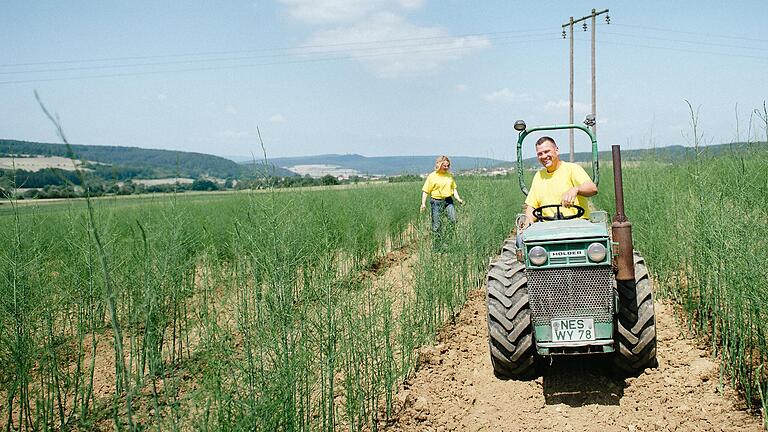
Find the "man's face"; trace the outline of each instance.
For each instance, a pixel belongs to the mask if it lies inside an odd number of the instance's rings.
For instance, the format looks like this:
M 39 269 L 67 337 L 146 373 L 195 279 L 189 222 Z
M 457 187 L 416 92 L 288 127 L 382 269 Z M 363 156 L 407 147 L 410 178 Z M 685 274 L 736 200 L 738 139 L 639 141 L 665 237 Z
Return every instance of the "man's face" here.
M 441 170 L 446 171 L 450 169 L 450 162 L 446 160 L 444 161 L 442 161 L 440 165 Z
M 549 171 L 556 169 L 559 163 L 559 152 L 557 147 L 550 141 L 546 141 L 536 146 L 537 157 L 542 166 L 543 166 Z

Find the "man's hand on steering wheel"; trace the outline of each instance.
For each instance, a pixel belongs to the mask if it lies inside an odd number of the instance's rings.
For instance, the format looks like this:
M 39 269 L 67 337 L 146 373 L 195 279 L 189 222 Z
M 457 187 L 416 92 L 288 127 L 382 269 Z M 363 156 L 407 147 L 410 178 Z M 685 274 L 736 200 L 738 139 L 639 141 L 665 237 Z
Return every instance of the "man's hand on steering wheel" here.
M 573 206 L 576 201 L 576 198 L 578 194 L 578 187 L 572 187 L 565 192 L 562 197 L 561 205 L 566 208 Z

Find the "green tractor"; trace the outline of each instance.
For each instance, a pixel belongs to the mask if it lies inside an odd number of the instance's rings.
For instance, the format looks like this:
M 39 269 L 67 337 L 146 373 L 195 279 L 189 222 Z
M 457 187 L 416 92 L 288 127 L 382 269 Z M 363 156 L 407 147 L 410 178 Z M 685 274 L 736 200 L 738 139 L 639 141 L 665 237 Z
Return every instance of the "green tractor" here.
M 521 243 L 513 238 L 504 241 L 501 255 L 491 262 L 487 276 L 487 304 L 490 354 L 495 375 L 503 379 L 527 379 L 536 376 L 536 366 L 543 357 L 570 355 L 602 354 L 612 356 L 614 365 L 624 374 L 636 375 L 649 367 L 656 367 L 656 334 L 653 298 L 649 276 L 644 260 L 632 247 L 631 226 L 624 214 L 619 146 L 613 146 L 614 173 L 616 193 L 616 214 L 610 227 L 606 211 L 592 211 L 589 220 L 577 216 L 565 217 L 557 210 L 556 217 L 525 227 L 525 215 L 519 213 L 515 226 L 520 233 Z M 528 129 L 523 121 L 517 121 L 514 128 L 520 133 L 517 144 L 517 167 L 520 186 L 524 194 L 529 193 L 523 178 L 522 144 L 530 133 L 549 130 L 575 129 L 585 132 L 592 141 L 592 177 L 595 184 L 599 182 L 598 150 L 596 138 L 589 127 L 576 124 L 545 126 Z M 594 125 L 594 117 L 590 115 L 584 123 L 588 126 Z M 543 207 L 533 211 L 539 220 Z

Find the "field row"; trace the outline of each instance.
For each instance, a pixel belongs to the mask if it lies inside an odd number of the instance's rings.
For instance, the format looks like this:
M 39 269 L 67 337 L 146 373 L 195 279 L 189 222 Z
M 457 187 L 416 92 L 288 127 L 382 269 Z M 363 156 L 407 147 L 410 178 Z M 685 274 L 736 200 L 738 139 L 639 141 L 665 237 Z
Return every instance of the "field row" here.
M 635 248 L 642 251 L 655 278 L 657 296 L 671 300 L 684 311 L 689 328 L 709 341 L 712 353 L 721 359 L 721 380 L 728 380 L 743 393 L 752 408 L 765 412 L 768 393 L 768 372 L 764 369 L 768 356 L 768 332 L 765 327 L 768 317 L 768 271 L 765 262 L 768 251 L 768 188 L 768 150 L 764 144 L 740 144 L 731 152 L 715 158 L 698 153 L 685 162 L 674 166 L 649 160 L 641 165 L 624 171 L 625 195 L 627 214 L 633 224 Z M 613 208 L 612 196 L 603 192 L 613 188 L 612 179 L 606 176 L 597 201 L 602 208 Z
M 132 200 L 96 201 L 91 208 L 78 205 L 18 209 L 2 216 L 4 248 L 0 318 L 0 364 L 4 397 L 10 404 L 0 406 L 0 416 L 15 429 L 150 427 L 188 429 L 332 430 L 341 425 L 352 431 L 374 426 L 387 416 L 395 388 L 415 367 L 414 349 L 432 338 L 436 330 L 463 305 L 466 291 L 482 278 L 487 259 L 510 229 L 520 198 L 506 181 L 485 179 L 462 182 L 469 205 L 460 209 L 460 225 L 437 249 L 427 240 L 428 216 L 418 213 L 419 184 L 373 186 L 359 189 L 201 197 L 170 197 L 135 205 Z M 405 292 L 393 292 L 369 275 L 387 253 L 405 248 L 414 256 L 412 287 Z

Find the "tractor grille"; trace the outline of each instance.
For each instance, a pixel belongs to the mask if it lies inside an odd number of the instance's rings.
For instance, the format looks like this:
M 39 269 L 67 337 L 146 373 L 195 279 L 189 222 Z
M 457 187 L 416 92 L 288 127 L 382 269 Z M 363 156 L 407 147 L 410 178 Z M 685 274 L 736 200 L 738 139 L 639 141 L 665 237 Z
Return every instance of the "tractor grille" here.
M 573 257 L 550 257 L 548 263 L 552 266 L 558 265 L 579 264 L 583 264 L 587 262 L 586 256 L 575 256 Z
M 549 325 L 552 318 L 569 318 L 592 317 L 598 322 L 612 322 L 614 310 L 613 283 L 614 275 L 609 265 L 598 267 L 587 267 L 535 270 L 531 269 L 527 270 L 529 300 L 534 325 Z

